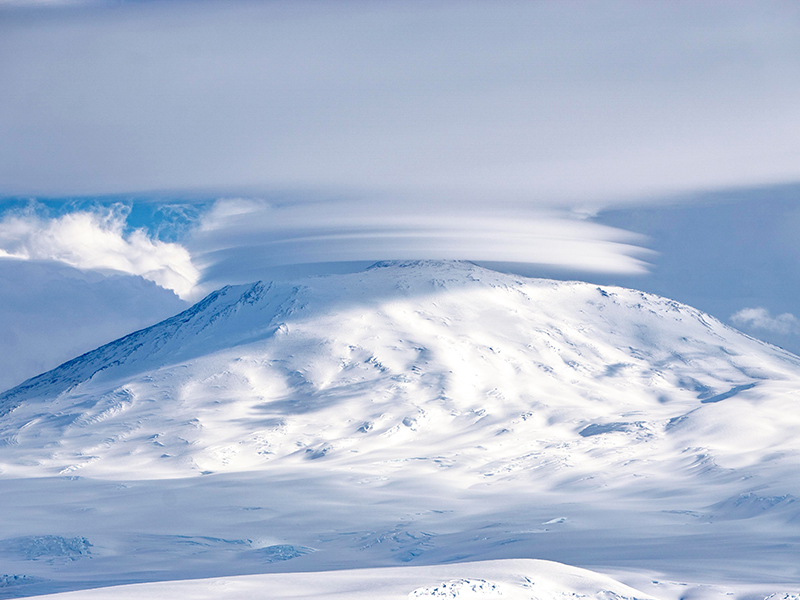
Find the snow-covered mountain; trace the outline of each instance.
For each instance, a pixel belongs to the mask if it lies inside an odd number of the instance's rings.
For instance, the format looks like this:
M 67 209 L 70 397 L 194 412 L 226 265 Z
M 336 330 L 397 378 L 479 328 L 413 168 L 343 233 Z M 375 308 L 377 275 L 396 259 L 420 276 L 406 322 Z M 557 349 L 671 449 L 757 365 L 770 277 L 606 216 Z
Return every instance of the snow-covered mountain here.
M 29 578 L 13 589 L 54 590 L 113 583 L 202 576 L 511 558 L 544 558 L 605 570 L 645 569 L 679 577 L 749 577 L 797 583 L 800 513 L 800 358 L 753 339 L 686 305 L 633 290 L 503 275 L 465 263 L 379 263 L 364 273 L 223 288 L 183 313 L 84 355 L 0 395 L 0 467 L 8 525 L 0 544 L 0 569 Z

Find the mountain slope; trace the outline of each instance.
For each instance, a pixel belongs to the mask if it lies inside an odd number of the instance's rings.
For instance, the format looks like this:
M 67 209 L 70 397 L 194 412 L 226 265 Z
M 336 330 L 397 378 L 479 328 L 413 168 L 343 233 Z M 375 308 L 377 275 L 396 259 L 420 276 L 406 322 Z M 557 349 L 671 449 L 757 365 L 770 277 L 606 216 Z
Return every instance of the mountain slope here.
M 347 457 L 355 452 L 417 454 L 421 443 L 451 466 L 463 466 L 485 478 L 523 469 L 520 442 L 531 452 L 562 443 L 570 444 L 566 452 L 553 451 L 548 459 L 563 462 L 583 448 L 642 446 L 662 452 L 662 442 L 692 446 L 697 435 L 717 450 L 716 460 L 739 461 L 779 441 L 790 443 L 794 437 L 771 421 L 796 399 L 800 369 L 798 358 L 746 337 L 688 306 L 639 292 L 582 284 L 518 279 L 459 263 L 388 263 L 357 275 L 315 279 L 301 284 L 259 284 L 224 288 L 178 316 L 102 347 L 3 394 L 0 404 L 9 415 L 2 421 L 2 436 L 29 459 L 34 455 L 50 472 L 91 466 L 90 472 L 100 475 L 106 460 L 117 477 L 125 471 L 126 455 L 137 454 L 131 475 L 176 476 L 214 470 L 259 469 L 280 457 Z M 39 448 L 28 440 L 61 441 L 56 451 Z M 481 444 L 490 444 L 483 458 L 463 456 Z
M 4 508 L 15 524 L 0 542 L 0 568 L 37 577 L 56 576 L 41 560 L 68 556 L 75 581 L 123 582 L 276 571 L 446 562 L 495 558 L 547 558 L 587 567 L 660 569 L 683 577 L 698 573 L 738 576 L 745 572 L 800 579 L 790 555 L 800 546 L 799 457 L 800 358 L 746 336 L 683 304 L 633 290 L 505 276 L 467 263 L 381 263 L 364 272 L 278 284 L 226 287 L 178 316 L 83 355 L 0 396 L 0 473 L 7 491 Z M 52 499 L 43 506 L 29 503 L 33 493 Z

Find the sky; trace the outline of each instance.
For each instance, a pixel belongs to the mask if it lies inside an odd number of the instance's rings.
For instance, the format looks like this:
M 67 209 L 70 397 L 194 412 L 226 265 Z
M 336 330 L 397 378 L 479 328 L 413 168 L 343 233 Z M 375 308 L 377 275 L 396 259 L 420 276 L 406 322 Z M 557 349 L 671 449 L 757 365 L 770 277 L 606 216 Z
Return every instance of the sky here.
M 0 344 L 7 359 L 0 371 L 2 389 L 123 334 L 166 317 L 222 285 L 289 276 L 349 271 L 386 259 L 463 259 L 528 275 L 574 278 L 639 288 L 687 302 L 753 335 L 800 353 L 800 235 L 800 6 L 795 2 L 366 2 L 0 1 Z

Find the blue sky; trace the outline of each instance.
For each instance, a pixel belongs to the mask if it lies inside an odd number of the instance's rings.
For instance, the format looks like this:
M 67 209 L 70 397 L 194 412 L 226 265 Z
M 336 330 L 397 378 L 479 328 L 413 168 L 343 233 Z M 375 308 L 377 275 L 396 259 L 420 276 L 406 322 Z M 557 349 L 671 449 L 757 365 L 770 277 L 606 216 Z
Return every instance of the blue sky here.
M 0 375 L 1 388 L 131 329 L 164 317 L 219 285 L 299 273 L 336 272 L 391 258 L 462 258 L 534 275 L 579 278 L 640 288 L 688 302 L 755 335 L 800 352 L 798 244 L 800 177 L 800 9 L 795 2 L 438 2 L 0 2 L 0 225 L 0 341 L 17 362 Z M 52 344 L 46 360 L 37 350 L 46 321 Z M 49 315 L 59 303 L 64 307 L 56 330 Z M 120 301 L 119 289 L 137 308 Z

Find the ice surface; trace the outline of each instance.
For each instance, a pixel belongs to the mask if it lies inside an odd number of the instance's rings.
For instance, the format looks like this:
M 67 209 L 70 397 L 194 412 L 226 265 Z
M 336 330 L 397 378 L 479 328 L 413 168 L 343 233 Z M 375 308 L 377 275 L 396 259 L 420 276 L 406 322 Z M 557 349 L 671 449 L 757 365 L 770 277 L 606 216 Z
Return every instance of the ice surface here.
M 20 588 L 27 595 L 116 584 L 259 574 L 459 563 L 541 557 L 619 575 L 626 582 L 644 571 L 652 580 L 719 585 L 762 584 L 763 597 L 798 585 L 800 466 L 800 358 L 746 336 L 684 304 L 632 290 L 503 275 L 464 263 L 387 263 L 357 274 L 223 288 L 182 314 L 86 354 L 0 395 L 0 507 L 5 521 L 0 550 L 0 572 L 33 578 Z M 402 594 L 460 579 L 508 583 L 461 570 L 405 589 Z
M 41 536 L 29 536 L 0 540 L 0 556 L 9 555 L 30 560 L 46 560 L 53 561 L 58 559 L 73 560 L 89 556 L 92 544 L 84 537 L 77 537 L 67 538 L 60 536 L 45 535 Z

